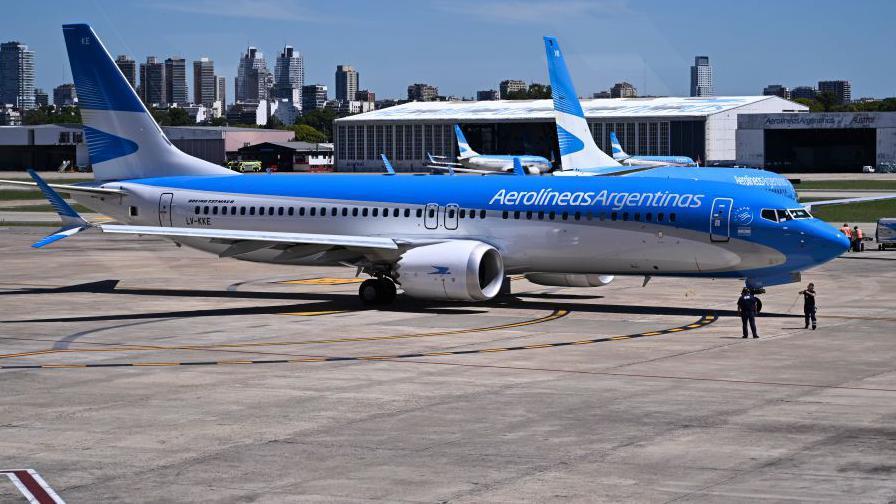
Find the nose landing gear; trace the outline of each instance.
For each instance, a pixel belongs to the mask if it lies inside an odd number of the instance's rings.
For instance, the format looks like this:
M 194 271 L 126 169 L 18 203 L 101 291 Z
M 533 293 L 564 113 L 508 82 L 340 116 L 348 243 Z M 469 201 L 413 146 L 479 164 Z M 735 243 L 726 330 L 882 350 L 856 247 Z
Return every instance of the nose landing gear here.
M 396 287 L 393 281 L 385 277 L 366 279 L 359 287 L 359 297 L 363 304 L 372 306 L 375 305 L 387 305 L 392 303 L 396 297 L 397 291 Z

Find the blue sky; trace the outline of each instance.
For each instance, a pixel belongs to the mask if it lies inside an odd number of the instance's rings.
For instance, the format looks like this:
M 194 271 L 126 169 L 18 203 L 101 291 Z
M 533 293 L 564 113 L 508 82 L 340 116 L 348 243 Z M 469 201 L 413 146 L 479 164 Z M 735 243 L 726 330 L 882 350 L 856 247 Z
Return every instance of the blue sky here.
M 70 78 L 60 26 L 68 22 L 90 22 L 114 56 L 122 52 L 143 61 L 147 55 L 185 57 L 190 61 L 206 55 L 215 61 L 217 73 L 228 77 L 228 99 L 232 99 L 233 78 L 240 53 L 250 44 L 261 48 L 271 63 L 283 44 L 294 45 L 305 57 L 307 83 L 322 82 L 332 88 L 336 64 L 353 64 L 360 72 L 361 87 L 375 90 L 378 97 L 404 97 L 408 83 L 427 82 L 438 86 L 442 94 L 470 96 L 478 89 L 496 88 L 499 80 L 510 78 L 542 82 L 547 81 L 541 36 L 548 33 L 560 38 L 579 94 L 585 96 L 625 79 L 645 94 L 687 95 L 689 70 L 695 55 L 708 55 L 714 68 L 716 94 L 758 94 L 767 83 L 782 83 L 791 87 L 829 79 L 850 79 L 854 96 L 896 96 L 896 42 L 892 25 L 896 15 L 896 1 L 766 0 L 746 1 L 576 0 L 533 1 L 523 0 L 350 1 L 256 0 L 166 0 L 137 2 L 96 0 L 45 0 L 5 4 L 0 22 L 0 40 L 19 40 L 36 50 L 37 85 L 48 90 Z

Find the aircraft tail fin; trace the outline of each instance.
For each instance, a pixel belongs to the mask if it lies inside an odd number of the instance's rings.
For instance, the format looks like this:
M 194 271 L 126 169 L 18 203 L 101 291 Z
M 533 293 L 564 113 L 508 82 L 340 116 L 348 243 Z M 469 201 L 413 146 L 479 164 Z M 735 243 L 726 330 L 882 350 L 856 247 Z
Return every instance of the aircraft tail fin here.
M 77 90 L 89 156 L 97 180 L 115 180 L 178 175 L 220 175 L 235 174 L 231 170 L 188 155 L 177 149 L 166 137 L 119 69 L 102 43 L 90 26 L 85 24 L 69 24 L 62 27 L 75 86 Z
M 388 175 L 395 175 L 396 173 L 392 165 L 385 154 L 383 153 L 380 155 Z
M 616 135 L 615 131 L 610 131 L 610 137 L 611 143 L 612 155 L 615 160 L 620 161 L 626 159 L 630 157 L 623 149 Z
M 621 164 L 599 149 L 594 141 L 575 90 L 563 56 L 556 38 L 545 36 L 544 40 L 551 86 L 557 132 L 560 149 L 562 170 L 576 170 L 603 167 L 617 167 Z
M 464 135 L 459 125 L 455 124 L 454 127 L 456 137 L 459 149 L 459 158 L 464 159 L 472 157 L 478 156 L 479 154 L 471 148 Z

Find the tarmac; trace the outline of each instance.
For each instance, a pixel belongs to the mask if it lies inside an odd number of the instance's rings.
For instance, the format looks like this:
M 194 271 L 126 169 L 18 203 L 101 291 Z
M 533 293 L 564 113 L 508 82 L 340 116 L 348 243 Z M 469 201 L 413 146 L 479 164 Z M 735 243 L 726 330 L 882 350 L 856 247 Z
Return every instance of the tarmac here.
M 283 267 L 221 259 L 153 238 L 112 237 L 89 231 L 40 250 L 30 248 L 49 228 L 0 228 L 0 470 L 31 469 L 66 502 L 337 502 L 341 503 L 606 502 L 896 502 L 896 318 L 891 287 L 896 280 L 896 251 L 849 254 L 803 275 L 803 283 L 774 287 L 764 294 L 759 339 L 742 339 L 735 304 L 742 282 L 664 278 L 622 277 L 607 287 L 591 289 L 547 288 L 514 278 L 511 297 L 483 304 L 423 303 L 402 298 L 385 309 L 363 309 L 356 299 L 357 282 L 350 268 Z M 819 329 L 804 330 L 798 291 L 811 280 L 819 292 Z M 0 502 L 26 502 L 18 488 L 0 477 Z

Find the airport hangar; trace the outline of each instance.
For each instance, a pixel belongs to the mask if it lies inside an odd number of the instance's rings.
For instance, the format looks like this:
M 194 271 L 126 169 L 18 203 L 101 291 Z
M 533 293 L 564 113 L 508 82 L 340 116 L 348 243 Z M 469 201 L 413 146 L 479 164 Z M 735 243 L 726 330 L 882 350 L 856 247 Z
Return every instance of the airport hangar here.
M 405 171 L 426 170 L 426 153 L 455 158 L 458 152 L 452 126 L 459 123 L 472 148 L 483 154 L 521 154 L 542 155 L 559 163 L 560 158 L 554 122 L 552 100 L 527 100 L 414 102 L 337 119 L 335 123 L 335 171 L 370 171 L 381 167 L 380 153 L 385 153 L 396 168 Z M 741 96 L 692 98 L 662 97 L 581 100 L 582 106 L 598 146 L 609 152 L 609 132 L 615 131 L 626 152 L 632 155 L 688 155 L 704 164 L 731 165 L 736 162 L 735 135 L 739 115 L 781 113 L 788 115 L 808 112 L 808 107 L 774 96 Z
M 795 114 L 764 113 L 739 116 L 736 137 L 738 164 L 763 168 L 778 172 L 794 173 L 805 172 L 861 172 L 863 166 L 882 168 L 885 164 L 896 165 L 896 112 L 848 112 Z

